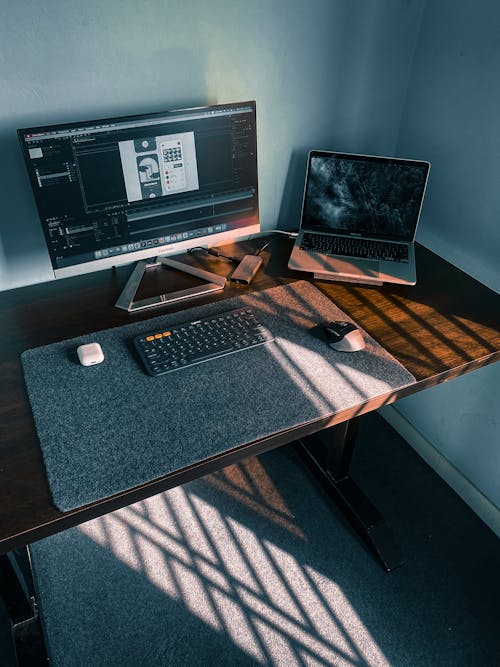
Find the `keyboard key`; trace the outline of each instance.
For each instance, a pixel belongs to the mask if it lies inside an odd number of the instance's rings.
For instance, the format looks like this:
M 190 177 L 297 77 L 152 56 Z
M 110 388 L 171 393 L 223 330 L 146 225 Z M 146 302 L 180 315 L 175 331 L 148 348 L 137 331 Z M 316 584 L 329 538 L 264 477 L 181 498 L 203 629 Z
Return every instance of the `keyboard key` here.
M 369 239 L 363 239 L 352 237 L 337 236 L 326 234 L 318 234 L 304 233 L 301 244 L 301 248 L 308 251 L 329 255 L 346 256 L 358 258 L 382 260 L 387 261 L 408 262 L 408 245 L 403 243 L 395 243 L 387 241 L 380 241 Z
M 261 324 L 252 309 L 245 308 L 234 310 L 215 316 L 167 328 L 169 330 L 158 332 L 150 332 L 134 338 L 134 344 L 148 373 L 155 376 L 214 359 L 231 353 L 243 351 L 251 347 L 264 344 L 273 340 L 271 332 Z

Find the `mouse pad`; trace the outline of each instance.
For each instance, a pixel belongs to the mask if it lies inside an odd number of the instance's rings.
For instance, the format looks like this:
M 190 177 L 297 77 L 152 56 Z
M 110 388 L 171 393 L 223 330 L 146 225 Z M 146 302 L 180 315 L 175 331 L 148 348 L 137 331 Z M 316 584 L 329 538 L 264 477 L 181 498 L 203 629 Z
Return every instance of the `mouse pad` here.
M 351 319 L 309 282 L 298 282 L 244 295 L 26 351 L 21 356 L 28 392 L 53 501 L 61 511 L 67 511 L 144 483 L 258 439 L 363 404 L 368 400 L 415 382 L 414 377 L 364 331 L 366 346 L 361 352 L 349 353 L 335 351 L 309 332 L 318 322 Z M 136 335 L 244 306 L 254 308 L 262 322 L 275 335 L 272 342 L 157 377 L 147 375 L 131 345 L 131 339 Z M 89 342 L 99 342 L 104 352 L 104 363 L 83 368 L 78 362 L 75 348 Z

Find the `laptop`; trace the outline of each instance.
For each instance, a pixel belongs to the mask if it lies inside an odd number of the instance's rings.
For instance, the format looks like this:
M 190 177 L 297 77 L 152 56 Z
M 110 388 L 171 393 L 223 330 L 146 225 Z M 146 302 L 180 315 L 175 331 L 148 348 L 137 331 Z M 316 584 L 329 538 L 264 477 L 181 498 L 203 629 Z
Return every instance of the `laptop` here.
M 431 163 L 424 161 L 313 150 L 309 153 L 300 226 L 299 232 L 288 263 L 289 268 L 313 273 L 315 278 L 381 285 L 386 282 L 414 285 L 416 281 L 414 242 Z

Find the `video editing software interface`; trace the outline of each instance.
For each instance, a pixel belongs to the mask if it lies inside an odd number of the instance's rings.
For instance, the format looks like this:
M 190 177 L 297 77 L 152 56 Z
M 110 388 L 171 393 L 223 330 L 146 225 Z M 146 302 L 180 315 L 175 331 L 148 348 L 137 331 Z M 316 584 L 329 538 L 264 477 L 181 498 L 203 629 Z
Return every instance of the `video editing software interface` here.
M 158 247 L 196 239 L 258 223 L 257 159 L 255 103 L 248 102 L 195 109 L 29 129 L 18 131 L 53 267 L 58 269 L 150 248 L 152 257 Z

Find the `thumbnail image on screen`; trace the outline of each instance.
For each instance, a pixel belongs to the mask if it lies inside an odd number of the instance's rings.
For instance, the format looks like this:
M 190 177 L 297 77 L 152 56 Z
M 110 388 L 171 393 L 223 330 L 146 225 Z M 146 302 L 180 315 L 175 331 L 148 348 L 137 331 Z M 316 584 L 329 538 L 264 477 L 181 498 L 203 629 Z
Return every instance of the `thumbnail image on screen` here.
M 139 201 L 176 193 L 186 192 L 199 189 L 199 185 L 194 131 L 176 134 L 149 137 L 118 142 L 128 202 Z

